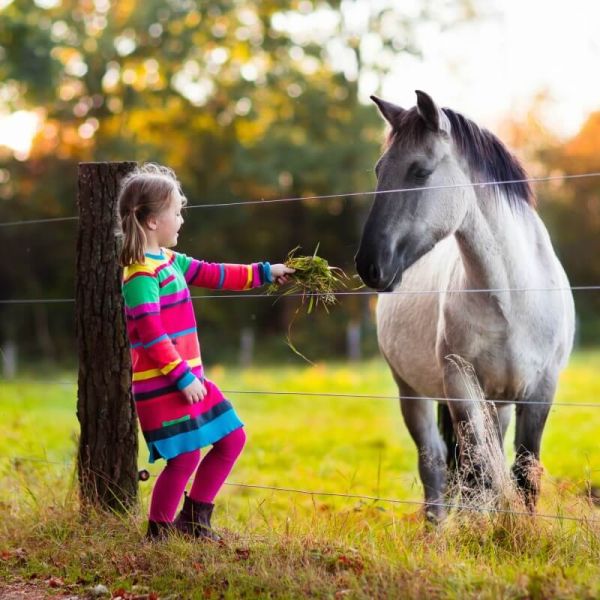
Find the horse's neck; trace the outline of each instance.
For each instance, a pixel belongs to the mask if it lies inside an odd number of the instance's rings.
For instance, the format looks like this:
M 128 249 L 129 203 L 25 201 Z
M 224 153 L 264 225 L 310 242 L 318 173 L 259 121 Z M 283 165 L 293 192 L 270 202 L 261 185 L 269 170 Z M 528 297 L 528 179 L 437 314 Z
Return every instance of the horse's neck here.
M 461 226 L 456 233 L 456 237 L 460 251 L 466 280 L 462 283 L 467 287 L 477 289 L 501 289 L 527 287 L 530 283 L 531 271 L 530 258 L 535 246 L 535 241 L 530 239 L 532 234 L 537 237 L 537 223 L 532 209 L 528 205 L 512 210 L 504 198 L 496 198 L 494 188 L 485 188 L 477 191 L 477 200 L 467 214 Z

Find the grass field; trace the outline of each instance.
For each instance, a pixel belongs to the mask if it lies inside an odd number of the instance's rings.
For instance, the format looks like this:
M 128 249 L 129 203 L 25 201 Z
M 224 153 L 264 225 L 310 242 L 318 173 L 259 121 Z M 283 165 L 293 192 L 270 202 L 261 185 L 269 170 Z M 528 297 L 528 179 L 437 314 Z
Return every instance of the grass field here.
M 177 538 L 158 547 L 143 543 L 144 519 L 152 480 L 141 485 L 141 510 L 125 517 L 100 514 L 79 518 L 73 466 L 78 426 L 75 416 L 76 386 L 17 382 L 0 382 L 0 586 L 21 585 L 59 595 L 79 595 L 99 582 L 114 592 L 122 588 L 129 596 L 150 597 L 152 591 L 163 597 L 408 597 L 493 598 L 600 597 L 600 514 L 585 497 L 591 486 L 600 486 L 600 408 L 560 406 L 553 408 L 545 433 L 542 456 L 545 472 L 539 512 L 583 517 L 587 522 L 473 514 L 452 516 L 444 526 L 432 529 L 422 521 L 416 505 L 225 486 L 215 512 L 215 527 L 228 533 L 227 548 L 196 545 Z M 422 500 L 414 447 L 403 424 L 396 400 L 228 393 L 246 424 L 249 442 L 229 481 L 270 486 L 405 500 Z M 216 366 L 208 374 L 225 390 L 263 390 L 396 395 L 393 382 L 381 360 L 364 363 L 293 368 L 262 368 L 243 371 Z M 576 353 L 562 378 L 557 403 L 600 402 L 599 351 Z M 145 446 L 141 441 L 139 467 L 147 467 Z M 55 374 L 57 381 L 73 381 L 74 373 Z M 155 475 L 161 466 L 157 463 L 149 469 Z

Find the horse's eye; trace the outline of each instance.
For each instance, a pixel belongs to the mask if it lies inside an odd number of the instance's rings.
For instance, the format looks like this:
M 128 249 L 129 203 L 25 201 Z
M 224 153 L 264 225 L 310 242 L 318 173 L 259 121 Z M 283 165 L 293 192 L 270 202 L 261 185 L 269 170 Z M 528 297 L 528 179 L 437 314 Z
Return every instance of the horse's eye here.
M 414 176 L 416 180 L 423 181 L 425 180 L 431 175 L 432 171 L 424 168 L 416 168 L 414 172 Z

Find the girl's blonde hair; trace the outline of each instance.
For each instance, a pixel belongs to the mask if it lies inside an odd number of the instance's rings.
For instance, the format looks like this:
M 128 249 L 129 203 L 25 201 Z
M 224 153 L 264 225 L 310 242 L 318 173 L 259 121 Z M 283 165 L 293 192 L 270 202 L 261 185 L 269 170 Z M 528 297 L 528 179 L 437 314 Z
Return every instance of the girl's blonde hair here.
M 125 176 L 121 182 L 118 200 L 118 212 L 119 232 L 122 236 L 123 242 L 119 261 L 121 266 L 125 267 L 134 263 L 141 263 L 145 262 L 144 251 L 147 241 L 144 225 L 147 219 L 158 214 L 167 208 L 172 198 L 178 194 L 181 198 L 183 207 L 187 202 L 181 190 L 181 186 L 173 170 L 167 167 L 152 163 L 146 163 Z

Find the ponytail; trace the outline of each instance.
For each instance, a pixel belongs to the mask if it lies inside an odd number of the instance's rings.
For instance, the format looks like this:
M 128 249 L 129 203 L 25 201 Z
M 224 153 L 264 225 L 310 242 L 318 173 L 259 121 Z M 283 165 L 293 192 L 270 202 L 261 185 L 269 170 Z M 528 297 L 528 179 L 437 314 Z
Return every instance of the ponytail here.
M 144 263 L 144 251 L 147 241 L 146 234 L 136 215 L 135 211 L 132 211 L 122 219 L 123 244 L 121 249 L 119 262 L 122 267 L 126 267 L 134 263 Z

